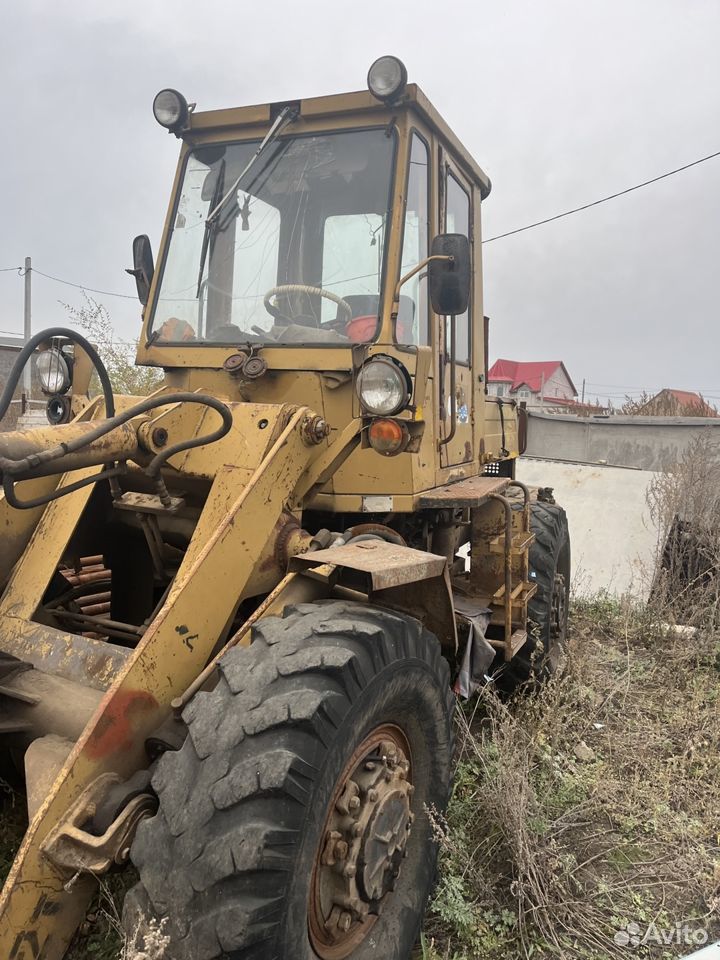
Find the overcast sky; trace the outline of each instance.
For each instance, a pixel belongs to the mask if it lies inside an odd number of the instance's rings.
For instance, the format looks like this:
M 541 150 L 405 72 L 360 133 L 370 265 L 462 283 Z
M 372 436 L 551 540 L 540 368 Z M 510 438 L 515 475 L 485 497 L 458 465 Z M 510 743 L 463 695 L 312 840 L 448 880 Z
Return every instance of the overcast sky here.
M 4 4 L 0 51 L 2 106 L 0 268 L 15 266 L 30 254 L 37 269 L 89 287 L 133 295 L 134 283 L 125 273 L 133 235 L 146 231 L 157 250 L 179 144 L 155 123 L 150 109 L 154 93 L 173 85 L 205 109 L 363 89 L 369 63 L 382 53 L 395 53 L 492 178 L 493 191 L 483 208 L 485 238 L 596 199 L 720 150 L 720 0 L 456 0 L 454 4 L 432 2 L 218 2 L 214 0 L 25 0 Z M 586 377 L 588 395 L 602 398 L 666 386 L 701 390 L 720 399 L 720 163 L 719 157 L 625 197 L 484 247 L 485 310 L 491 317 L 491 358 L 563 359 L 578 388 Z M 80 303 L 81 291 L 35 276 L 33 330 L 66 320 L 60 301 Z M 22 330 L 22 279 L 0 272 L 0 330 Z M 122 337 L 137 337 L 140 313 L 136 301 L 100 295 Z

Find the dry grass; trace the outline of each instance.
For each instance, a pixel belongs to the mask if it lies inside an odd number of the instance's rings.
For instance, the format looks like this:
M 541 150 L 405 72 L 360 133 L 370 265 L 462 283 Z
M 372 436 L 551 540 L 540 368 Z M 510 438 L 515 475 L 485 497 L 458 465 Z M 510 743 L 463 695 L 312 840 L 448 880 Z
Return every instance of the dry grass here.
M 658 530 L 657 570 L 652 583 L 652 604 L 662 619 L 720 630 L 720 447 L 709 438 L 700 436 L 688 446 L 682 458 L 652 480 L 647 497 L 650 515 Z
M 438 825 L 442 849 L 442 873 L 417 956 L 431 960 L 525 960 L 530 957 L 599 960 L 632 956 L 677 958 L 692 949 L 676 944 L 663 948 L 653 944 L 633 950 L 615 944 L 613 935 L 634 921 L 643 931 L 652 921 L 665 930 L 687 921 L 691 930 L 706 929 L 711 938 L 720 938 L 720 649 L 718 634 L 703 630 L 691 639 L 678 638 L 642 608 L 623 607 L 606 598 L 572 607 L 570 661 L 566 675 L 536 695 L 504 703 L 489 692 L 459 716 L 460 754 L 454 795 L 447 821 Z M 118 915 L 124 892 L 135 880 L 127 870 L 105 881 L 72 946 L 67 960 L 162 960 L 164 932 L 152 930 L 144 951 L 122 954 Z M 0 850 L 0 872 L 5 873 L 25 826 L 24 799 L 6 789 L 0 792 L 4 827 Z
M 454 796 L 441 842 L 443 871 L 427 923 L 421 957 L 460 960 L 541 957 L 594 958 L 629 957 L 628 947 L 614 942 L 615 933 L 636 922 L 642 932 L 652 923 L 665 930 L 687 921 L 690 930 L 707 930 L 710 937 L 720 937 L 720 702 L 720 669 L 717 634 L 703 631 L 691 640 L 677 638 L 642 609 L 624 608 L 610 600 L 574 605 L 571 623 L 571 653 L 568 673 L 536 696 L 503 703 L 490 693 L 459 719 L 461 759 Z M 635 957 L 678 957 L 692 948 L 648 943 L 632 952 Z

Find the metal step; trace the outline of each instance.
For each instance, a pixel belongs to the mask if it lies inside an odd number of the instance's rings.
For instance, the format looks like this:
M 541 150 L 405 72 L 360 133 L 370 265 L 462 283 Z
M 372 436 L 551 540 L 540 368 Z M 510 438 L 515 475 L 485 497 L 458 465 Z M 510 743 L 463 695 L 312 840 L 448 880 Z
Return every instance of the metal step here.
M 522 531 L 514 536 L 512 540 L 510 552 L 512 556 L 520 556 L 526 552 L 535 539 L 534 533 Z M 489 541 L 488 546 L 490 552 L 496 554 L 505 555 L 505 539 L 504 535 L 500 535 Z
M 510 648 L 508 652 L 505 640 L 501 639 L 491 639 L 490 643 L 497 649 L 505 652 L 505 659 L 510 660 L 523 646 L 527 640 L 527 633 L 525 630 L 517 629 L 512 633 L 510 640 Z

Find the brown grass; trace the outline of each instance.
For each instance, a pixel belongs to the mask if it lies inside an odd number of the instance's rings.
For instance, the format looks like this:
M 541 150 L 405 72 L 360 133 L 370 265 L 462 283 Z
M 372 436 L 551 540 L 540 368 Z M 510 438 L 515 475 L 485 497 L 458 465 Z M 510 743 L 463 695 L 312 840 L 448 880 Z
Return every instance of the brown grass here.
M 702 631 L 691 640 L 677 638 L 642 609 L 623 608 L 609 600 L 574 606 L 571 624 L 571 655 L 567 675 L 533 697 L 502 703 L 491 692 L 459 719 L 461 758 L 455 793 L 441 841 L 443 872 L 427 924 L 421 956 L 457 960 L 541 957 L 593 958 L 628 957 L 628 947 L 615 944 L 614 934 L 636 922 L 643 933 L 650 923 L 667 930 L 687 921 L 690 930 L 706 930 L 709 937 L 720 937 L 720 680 L 717 634 Z M 652 942 L 633 951 L 636 957 L 676 957 L 691 950 L 685 946 L 660 947 Z
M 661 619 L 720 630 L 720 447 L 709 438 L 700 436 L 688 447 L 682 457 L 664 472 L 656 475 L 650 484 L 647 497 L 650 515 L 658 530 L 657 569 L 652 581 L 652 605 Z

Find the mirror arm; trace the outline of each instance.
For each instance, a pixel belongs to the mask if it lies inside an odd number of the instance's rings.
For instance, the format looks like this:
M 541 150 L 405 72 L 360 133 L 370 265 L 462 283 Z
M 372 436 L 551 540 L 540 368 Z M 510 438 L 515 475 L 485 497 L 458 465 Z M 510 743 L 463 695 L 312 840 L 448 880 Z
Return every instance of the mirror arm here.
M 428 264 L 432 261 L 439 261 L 454 262 L 454 257 L 450 255 L 431 255 L 421 261 L 407 273 L 400 278 L 395 289 L 393 299 L 393 306 L 399 302 L 400 292 L 403 285 L 414 276 Z

